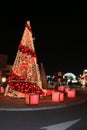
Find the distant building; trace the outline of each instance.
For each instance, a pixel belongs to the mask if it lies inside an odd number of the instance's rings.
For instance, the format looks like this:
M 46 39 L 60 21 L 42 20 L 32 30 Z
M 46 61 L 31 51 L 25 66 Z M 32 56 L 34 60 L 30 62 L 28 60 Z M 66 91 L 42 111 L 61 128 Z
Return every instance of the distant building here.
M 0 68 L 6 67 L 8 58 L 8 55 L 4 54 L 0 54 Z
M 81 81 L 82 86 L 86 87 L 87 85 L 87 69 L 85 69 L 84 68 L 83 73 L 80 78 L 80 83 Z
M 8 65 L 8 55 L 6 54 L 0 54 L 0 75 L 3 76 L 7 76 L 11 68 L 11 65 Z

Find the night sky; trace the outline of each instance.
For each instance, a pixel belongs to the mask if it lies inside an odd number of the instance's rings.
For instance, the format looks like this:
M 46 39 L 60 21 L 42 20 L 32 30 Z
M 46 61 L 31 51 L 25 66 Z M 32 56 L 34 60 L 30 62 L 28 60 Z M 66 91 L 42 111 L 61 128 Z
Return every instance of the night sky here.
M 81 8 L 77 3 L 73 4 L 69 3 L 55 3 L 51 2 L 47 4 L 48 3 L 40 1 L 42 2 L 27 4 L 28 3 L 14 5 L 14 7 L 12 6 L 8 7 L 4 13 L 5 14 L 1 14 L 0 29 L 0 53 L 3 54 L 8 54 L 8 64 L 13 64 L 15 59 L 19 43 L 20 43 L 25 26 L 26 20 L 30 20 L 33 36 L 35 39 L 34 44 L 38 59 L 39 66 L 42 61 L 47 74 L 52 74 L 57 71 L 70 72 L 71 72 L 77 75 L 78 74 L 82 73 L 83 69 L 87 68 L 87 53 L 86 55 L 87 49 L 86 45 L 87 41 L 87 18 L 86 11 Z

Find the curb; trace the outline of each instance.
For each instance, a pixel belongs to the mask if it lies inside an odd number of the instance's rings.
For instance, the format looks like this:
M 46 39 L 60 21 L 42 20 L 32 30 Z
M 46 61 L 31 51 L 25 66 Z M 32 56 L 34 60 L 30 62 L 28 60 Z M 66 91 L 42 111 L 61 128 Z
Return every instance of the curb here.
M 87 99 L 85 99 L 85 100 L 77 102 L 78 103 L 73 103 L 68 105 L 64 104 L 66 105 L 53 106 L 47 107 L 43 107 L 37 108 L 39 107 L 35 108 L 0 108 L 0 111 L 35 111 L 44 110 L 57 109 L 68 107 L 78 105 L 83 103 L 87 101 Z

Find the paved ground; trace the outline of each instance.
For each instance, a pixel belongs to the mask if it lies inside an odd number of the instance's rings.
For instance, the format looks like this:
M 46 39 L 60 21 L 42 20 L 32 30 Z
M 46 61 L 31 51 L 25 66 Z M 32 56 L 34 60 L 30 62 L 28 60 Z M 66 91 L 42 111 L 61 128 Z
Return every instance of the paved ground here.
M 37 110 L 43 109 L 47 109 L 56 108 L 65 107 L 71 105 L 75 105 L 83 102 L 87 100 L 87 95 L 83 93 L 79 92 L 77 93 L 75 98 L 68 98 L 66 94 L 63 102 L 58 102 L 60 103 L 56 102 L 52 102 L 51 96 L 48 96 L 44 98 L 41 98 L 39 104 L 37 105 L 29 105 L 25 104 L 25 99 L 23 98 L 19 99 L 17 98 L 13 98 L 5 96 L 2 94 L 0 94 L 0 110 L 13 109 L 21 109 L 19 110 L 23 109 L 28 110 L 39 109 Z

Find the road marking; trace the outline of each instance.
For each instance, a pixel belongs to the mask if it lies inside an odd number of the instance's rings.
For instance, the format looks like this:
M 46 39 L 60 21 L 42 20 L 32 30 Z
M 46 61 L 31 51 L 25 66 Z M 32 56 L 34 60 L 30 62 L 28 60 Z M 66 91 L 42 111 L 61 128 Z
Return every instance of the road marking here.
M 81 120 L 79 119 L 75 120 L 74 120 L 62 123 L 52 125 L 45 127 L 40 128 L 43 130 L 45 129 L 46 130 L 65 130 L 79 121 Z

